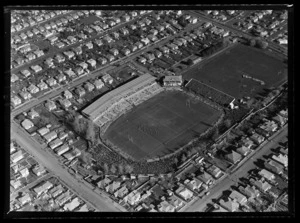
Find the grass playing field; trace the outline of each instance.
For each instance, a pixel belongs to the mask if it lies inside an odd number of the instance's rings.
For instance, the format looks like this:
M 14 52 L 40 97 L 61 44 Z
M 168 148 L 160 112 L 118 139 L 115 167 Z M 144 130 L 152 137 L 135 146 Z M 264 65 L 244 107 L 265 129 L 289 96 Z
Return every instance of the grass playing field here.
M 215 57 L 210 61 L 204 65 L 200 63 L 199 65 L 184 73 L 183 76 L 186 80 L 193 78 L 220 90 L 236 98 L 241 98 L 245 96 L 253 96 L 260 92 L 265 88 L 268 88 L 272 86 L 277 86 L 283 83 L 287 78 L 287 65 L 282 62 L 281 60 L 266 54 L 263 51 L 244 45 L 239 44 L 228 51 L 226 51 Z M 247 75 L 265 82 L 265 85 L 260 85 L 260 83 L 250 79 L 242 78 L 243 73 Z
M 182 92 L 176 91 L 170 92 L 162 92 L 138 106 L 112 123 L 104 135 L 104 137 L 116 146 L 120 148 L 128 154 L 138 160 L 145 158 L 153 158 L 158 156 L 162 156 L 174 151 L 188 142 L 196 136 L 202 133 L 214 123 L 220 117 L 221 112 L 201 102 L 194 99 Z

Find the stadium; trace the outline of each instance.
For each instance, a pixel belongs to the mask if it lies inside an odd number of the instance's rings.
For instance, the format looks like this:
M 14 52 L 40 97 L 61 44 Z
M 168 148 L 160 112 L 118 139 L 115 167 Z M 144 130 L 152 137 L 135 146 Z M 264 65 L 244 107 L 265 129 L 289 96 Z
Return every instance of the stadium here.
M 128 158 L 129 157 L 135 160 L 147 160 L 164 157 L 174 152 L 213 126 L 220 119 L 222 112 L 199 100 L 180 90 L 167 90 L 159 85 L 154 77 L 149 74 L 145 74 L 111 91 L 100 98 L 83 110 L 82 113 L 100 127 L 100 133 L 102 141 L 111 148 Z

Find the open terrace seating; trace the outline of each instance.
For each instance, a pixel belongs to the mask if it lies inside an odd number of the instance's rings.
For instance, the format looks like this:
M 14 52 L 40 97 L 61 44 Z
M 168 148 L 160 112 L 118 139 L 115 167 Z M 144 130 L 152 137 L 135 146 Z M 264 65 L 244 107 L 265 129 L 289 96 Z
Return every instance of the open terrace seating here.
M 228 95 L 225 93 L 213 88 L 194 79 L 192 79 L 187 83 L 186 87 L 187 89 L 196 94 L 202 96 L 211 100 L 223 106 L 227 106 L 228 105 L 235 100 L 232 96 Z

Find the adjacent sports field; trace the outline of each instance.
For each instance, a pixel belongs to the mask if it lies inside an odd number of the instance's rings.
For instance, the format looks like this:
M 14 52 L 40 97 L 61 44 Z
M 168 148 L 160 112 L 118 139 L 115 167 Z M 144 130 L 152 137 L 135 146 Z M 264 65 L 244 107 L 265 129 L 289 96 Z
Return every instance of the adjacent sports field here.
M 218 89 L 236 98 L 241 98 L 245 96 L 253 96 L 261 91 L 265 88 L 282 84 L 287 78 L 287 70 L 286 66 L 281 60 L 266 54 L 261 50 L 240 44 L 238 45 L 213 58 L 213 59 L 204 65 L 200 63 L 199 65 L 183 74 L 183 77 L 188 80 L 193 78 Z M 241 76 L 245 74 L 264 81 L 266 85 L 263 86 L 259 83 L 253 80 L 244 78 Z
M 108 140 L 115 145 L 137 160 L 145 158 L 153 158 L 158 156 L 162 156 L 174 151 L 188 142 L 196 136 L 204 132 L 207 128 L 211 127 L 212 123 L 216 122 L 221 114 L 221 112 L 199 101 L 194 99 L 182 92 L 178 91 L 166 92 L 164 91 L 138 106 L 112 123 L 104 135 L 104 138 Z

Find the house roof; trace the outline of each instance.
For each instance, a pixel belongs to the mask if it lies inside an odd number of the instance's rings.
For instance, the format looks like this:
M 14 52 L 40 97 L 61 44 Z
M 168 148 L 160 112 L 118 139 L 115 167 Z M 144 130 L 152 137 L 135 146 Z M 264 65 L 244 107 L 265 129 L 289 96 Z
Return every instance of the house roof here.
M 176 76 L 165 76 L 164 81 L 167 82 L 167 81 L 170 82 L 182 82 L 182 76 L 180 75 Z
M 238 209 L 239 205 L 237 202 L 230 200 L 226 201 L 225 202 L 222 198 L 219 202 L 222 206 L 230 211 L 232 211 L 232 212 Z
M 226 155 L 226 156 L 230 161 L 234 162 L 234 163 L 239 161 L 241 159 L 241 155 L 238 153 L 234 151 L 230 152 L 232 153 Z

